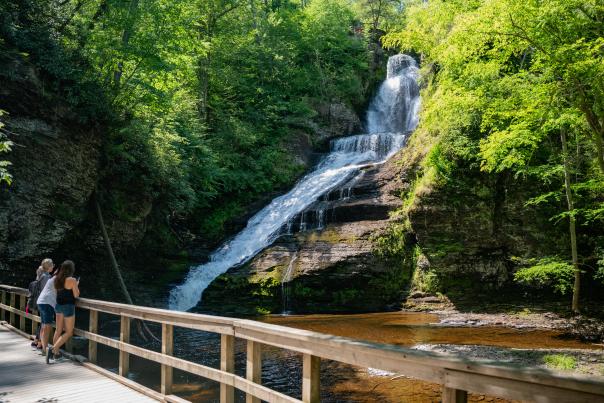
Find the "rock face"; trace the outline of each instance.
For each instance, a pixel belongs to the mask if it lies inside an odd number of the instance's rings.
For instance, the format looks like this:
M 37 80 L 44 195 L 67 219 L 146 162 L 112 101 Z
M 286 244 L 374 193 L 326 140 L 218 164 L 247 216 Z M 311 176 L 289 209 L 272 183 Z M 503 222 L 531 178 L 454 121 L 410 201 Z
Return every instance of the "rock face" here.
M 313 108 L 317 111 L 317 116 L 313 119 L 305 122 L 305 130 L 310 131 L 315 139 L 317 143 L 322 143 L 327 144 L 329 139 L 336 137 L 349 135 L 362 132 L 363 125 L 357 113 L 348 106 L 342 103 L 334 102 L 336 103 L 325 103 L 317 105 Z
M 33 68 L 21 62 L 11 62 L 11 66 L 0 66 L 0 70 L 13 72 L 11 78 L 0 73 L 0 108 L 9 113 L 2 118 L 10 134 L 10 138 L 15 144 L 12 151 L 5 156 L 12 164 L 9 168 L 14 180 L 12 186 L 0 188 L 0 277 L 3 281 L 23 284 L 30 280 L 40 259 L 47 256 L 57 249 L 67 234 L 85 218 L 89 198 L 94 189 L 97 175 L 100 152 L 100 135 L 95 129 L 78 124 L 66 105 L 50 102 Z
M 518 291 L 511 280 L 520 259 L 546 255 L 560 246 L 554 233 L 559 233 L 549 219 L 555 212 L 525 207 L 525 202 L 531 197 L 526 190 L 535 187 L 510 177 L 490 175 L 476 170 L 444 187 L 437 180 L 422 181 L 422 163 L 430 149 L 430 139 L 415 133 L 408 145 L 387 163 L 366 169 L 351 181 L 326 195 L 293 220 L 292 224 L 276 242 L 247 264 L 230 270 L 215 280 L 204 292 L 200 308 L 205 311 L 242 314 L 262 312 L 318 312 L 383 310 L 395 305 L 410 291 L 424 291 L 427 299 L 431 293 L 442 292 L 452 299 L 480 295 L 495 295 L 492 290 Z M 396 209 L 398 216 L 390 217 Z
M 396 191 L 405 186 L 405 180 L 393 157 L 389 163 L 369 167 L 343 186 L 326 195 L 293 220 L 292 227 L 272 245 L 247 264 L 232 269 L 218 278 L 205 290 L 200 307 L 205 311 L 238 314 L 287 311 L 302 312 L 366 311 L 386 309 L 400 302 L 411 274 L 401 266 L 380 255 L 376 242 L 377 237 L 390 226 L 389 213 L 401 204 Z
M 431 187 L 415 197 L 414 203 L 407 209 L 410 227 L 428 264 L 418 268 L 423 273 L 430 271 L 438 275 L 438 284 L 434 284 L 435 288 L 451 297 L 481 293 L 511 285 L 512 276 L 520 260 L 536 256 L 546 256 L 551 252 L 559 249 L 564 240 L 557 241 L 555 226 L 548 218 L 556 213 L 526 207 L 525 203 L 530 197 L 524 189 L 531 189 L 530 184 L 520 184 L 503 176 L 497 177 L 478 172 L 470 177 L 459 179 L 457 186 L 444 188 L 436 186 Z

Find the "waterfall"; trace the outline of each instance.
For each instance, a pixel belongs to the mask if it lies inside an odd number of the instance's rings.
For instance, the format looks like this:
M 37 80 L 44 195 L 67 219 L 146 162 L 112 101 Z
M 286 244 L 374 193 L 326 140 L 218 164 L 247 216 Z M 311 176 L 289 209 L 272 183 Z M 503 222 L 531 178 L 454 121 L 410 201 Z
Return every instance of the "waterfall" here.
M 317 229 L 322 230 L 324 227 L 324 211 L 326 211 L 322 208 L 318 210 L 317 211 Z
M 409 131 L 414 129 L 418 123 L 419 95 L 419 88 L 417 84 L 418 72 L 415 60 L 407 55 L 397 55 L 389 58 L 387 68 L 387 78 L 381 86 L 377 94 L 370 104 L 367 114 L 367 127 L 369 133 L 392 132 Z
M 290 288 L 291 288 L 290 284 L 289 284 L 292 279 L 295 265 L 295 261 L 297 260 L 297 252 L 294 253 L 282 277 L 281 283 L 282 297 L 282 313 L 287 314 L 291 312 L 290 307 L 291 292 Z
M 331 141 L 331 151 L 312 171 L 299 180 L 291 191 L 274 199 L 265 207 L 253 216 L 242 231 L 211 254 L 209 262 L 191 268 L 184 282 L 171 290 L 169 298 L 169 308 L 176 310 L 187 310 L 197 305 L 206 287 L 218 276 L 232 267 L 243 264 L 269 245 L 281 234 L 280 230 L 287 227 L 292 219 L 300 213 L 301 227 L 305 227 L 304 211 L 323 195 L 334 189 L 356 175 L 362 166 L 384 162 L 403 146 L 406 134 L 415 129 L 418 121 L 416 116 L 419 105 L 419 89 L 417 83 L 417 65 L 411 57 L 404 55 L 395 55 L 388 60 L 388 75 L 370 106 L 367 117 L 369 133 L 341 138 Z

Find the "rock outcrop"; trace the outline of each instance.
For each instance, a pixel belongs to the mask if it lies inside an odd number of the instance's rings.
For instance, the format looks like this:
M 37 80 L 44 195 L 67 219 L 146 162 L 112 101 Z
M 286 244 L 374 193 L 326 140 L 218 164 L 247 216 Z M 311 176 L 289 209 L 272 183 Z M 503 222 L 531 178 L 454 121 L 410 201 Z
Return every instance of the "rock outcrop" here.
M 512 285 L 512 275 L 522 261 L 535 256 L 546 256 L 557 251 L 564 242 L 556 234 L 556 226 L 548 219 L 556 213 L 538 208 L 527 208 L 524 203 L 532 196 L 525 190 L 535 188 L 526 183 L 521 184 L 511 178 L 476 172 L 471 176 L 457 179 L 457 186 L 442 186 L 434 182 L 417 195 L 407 210 L 410 230 L 415 236 L 417 243 L 428 263 L 419 269 L 421 273 L 432 272 L 438 278 L 431 291 L 440 291 L 451 297 L 480 294 Z
M 285 234 L 247 264 L 232 269 L 215 280 L 204 292 L 200 308 L 204 311 L 238 314 L 290 311 L 300 312 L 369 311 L 386 309 L 400 303 L 411 274 L 400 264 L 394 263 L 379 253 L 376 239 L 391 225 L 390 213 L 400 205 L 399 190 L 407 186 L 405 177 L 396 162 L 398 158 L 394 158 L 387 163 L 368 167 L 350 181 L 326 195 L 293 220 L 290 228 L 284 228 Z
M 330 139 L 336 137 L 349 135 L 362 132 L 363 125 L 357 113 L 351 107 L 339 102 L 332 103 L 322 103 L 314 106 L 317 115 L 312 119 L 309 119 L 302 124 L 304 130 L 312 134 L 313 140 L 317 145 L 327 145 Z
M 25 284 L 30 280 L 40 259 L 49 255 L 57 249 L 70 231 L 84 220 L 87 212 L 89 198 L 94 189 L 98 173 L 101 139 L 99 132 L 92 127 L 79 124 L 68 106 L 55 100 L 51 101 L 35 70 L 27 63 L 12 60 L 6 65 L 0 66 L 0 70 L 11 74 L 0 74 L 0 108 L 8 113 L 2 118 L 14 144 L 13 150 L 5 157 L 11 162 L 10 171 L 14 178 L 13 185 L 0 189 L 0 275 L 4 281 Z
M 454 182 L 455 186 L 443 186 L 438 180 L 425 180 L 424 162 L 432 141 L 421 133 L 415 133 L 407 146 L 387 163 L 367 168 L 351 181 L 326 195 L 297 217 L 274 244 L 243 266 L 234 268 L 216 279 L 203 294 L 200 310 L 224 313 L 360 311 L 382 310 L 395 305 L 410 291 L 442 292 L 453 299 L 479 295 L 493 295 L 493 290 L 509 287 L 509 291 L 516 292 L 511 277 L 521 261 L 529 257 L 546 255 L 558 247 L 554 224 L 548 219 L 555 213 L 525 206 L 530 185 L 502 175 L 496 176 L 477 171 Z M 395 210 L 398 217 L 390 217 Z M 394 253 L 389 256 L 384 249 Z

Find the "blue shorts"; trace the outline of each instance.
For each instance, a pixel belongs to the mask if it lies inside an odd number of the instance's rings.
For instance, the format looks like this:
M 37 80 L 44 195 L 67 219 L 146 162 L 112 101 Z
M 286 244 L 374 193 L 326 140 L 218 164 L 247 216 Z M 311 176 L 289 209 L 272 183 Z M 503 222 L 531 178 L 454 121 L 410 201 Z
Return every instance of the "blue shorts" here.
M 75 305 L 73 304 L 57 304 L 55 307 L 56 314 L 61 314 L 65 317 L 70 317 L 75 315 Z
M 55 312 L 53 308 L 50 304 L 40 304 L 39 303 L 38 308 L 40 314 L 41 322 L 42 325 L 50 325 L 54 322 L 54 318 Z

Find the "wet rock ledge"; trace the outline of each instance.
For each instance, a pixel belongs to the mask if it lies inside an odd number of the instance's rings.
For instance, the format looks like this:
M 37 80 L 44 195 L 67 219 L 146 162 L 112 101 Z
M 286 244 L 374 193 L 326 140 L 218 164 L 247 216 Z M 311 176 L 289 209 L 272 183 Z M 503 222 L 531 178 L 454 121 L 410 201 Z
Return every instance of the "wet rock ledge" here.
M 299 313 L 316 312 L 356 312 L 394 309 L 399 306 L 411 275 L 401 264 L 395 264 L 377 253 L 376 240 L 390 225 L 390 213 L 401 204 L 396 190 L 404 186 L 404 176 L 394 157 L 385 164 L 368 166 L 355 177 L 340 187 L 328 193 L 289 223 L 275 242 L 247 264 L 232 269 L 217 278 L 204 292 L 200 307 L 205 312 L 235 315 L 265 313 L 277 313 L 288 311 Z

